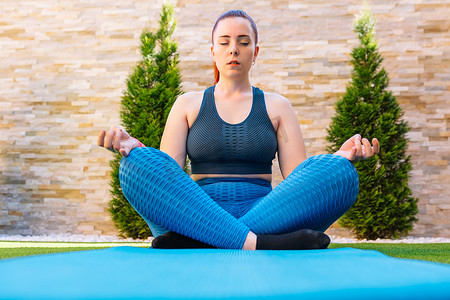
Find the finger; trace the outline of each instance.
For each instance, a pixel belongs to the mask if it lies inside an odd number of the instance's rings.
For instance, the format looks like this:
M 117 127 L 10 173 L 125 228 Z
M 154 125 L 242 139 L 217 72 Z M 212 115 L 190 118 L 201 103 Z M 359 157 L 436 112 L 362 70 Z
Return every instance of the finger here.
M 125 149 L 123 148 L 118 151 L 120 152 L 122 156 L 127 157 L 129 153 L 130 152 Z
M 355 147 L 354 146 L 351 150 L 349 157 L 350 162 L 351 161 L 355 161 L 357 157 L 356 156 L 357 152 L 357 148 Z
M 347 142 L 351 141 L 351 142 L 355 143 L 355 141 L 358 135 L 355 135 L 353 136 L 349 139 L 345 142 Z
M 375 138 L 373 139 L 372 140 L 373 148 L 374 154 L 375 154 L 379 153 L 380 147 L 379 141 Z
M 362 155 L 362 151 L 361 136 L 358 134 L 353 137 L 355 137 L 354 140 L 355 146 L 357 150 L 356 153 L 356 158 L 360 157 Z
M 364 149 L 363 153 L 363 157 L 369 157 L 373 156 L 373 150 L 371 145 L 368 139 L 364 138 L 362 141 Z
M 360 134 L 356 134 L 351 138 L 355 141 L 357 140 L 361 141 L 361 137 L 362 138 Z
M 116 133 L 113 143 L 113 146 L 114 150 L 119 151 L 120 149 L 121 143 L 121 139 L 122 131 L 120 130 L 119 129 Z
M 115 132 L 112 128 L 111 130 L 109 130 L 106 136 L 105 140 L 104 147 L 110 150 L 114 149 L 113 148 L 112 145 L 114 138 Z
M 120 130 L 121 130 L 123 129 L 119 126 L 115 125 L 110 128 L 116 132 Z
M 104 145 L 104 141 L 106 133 L 105 129 L 104 131 L 103 129 L 99 134 L 98 136 L 97 145 L 101 147 L 105 146 Z

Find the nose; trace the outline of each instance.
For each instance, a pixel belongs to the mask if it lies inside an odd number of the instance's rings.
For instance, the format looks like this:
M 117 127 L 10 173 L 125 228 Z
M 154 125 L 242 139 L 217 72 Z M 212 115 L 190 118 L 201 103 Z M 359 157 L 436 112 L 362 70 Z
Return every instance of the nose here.
M 231 43 L 230 47 L 230 51 L 229 49 L 231 55 L 238 55 L 238 49 L 236 43 Z

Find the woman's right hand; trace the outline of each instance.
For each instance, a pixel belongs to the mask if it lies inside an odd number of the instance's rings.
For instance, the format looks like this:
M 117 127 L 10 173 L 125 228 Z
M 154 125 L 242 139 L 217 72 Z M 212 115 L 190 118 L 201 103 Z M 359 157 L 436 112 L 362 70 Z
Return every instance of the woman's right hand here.
M 127 132 L 120 127 L 114 125 L 107 133 L 103 129 L 99 134 L 97 143 L 99 147 L 103 147 L 110 151 L 115 152 L 119 152 L 125 157 L 129 155 L 130 151 L 139 146 L 139 142 L 135 139 L 130 136 Z

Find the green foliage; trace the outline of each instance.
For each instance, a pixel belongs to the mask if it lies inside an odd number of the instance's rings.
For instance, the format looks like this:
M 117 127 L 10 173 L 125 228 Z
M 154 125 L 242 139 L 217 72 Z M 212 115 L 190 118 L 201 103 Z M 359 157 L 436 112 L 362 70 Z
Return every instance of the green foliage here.
M 407 143 L 406 134 L 408 130 L 408 124 L 401 118 L 403 113 L 392 93 L 387 90 L 389 83 L 388 73 L 381 66 L 382 58 L 378 51 L 378 47 L 374 37 L 374 29 L 375 23 L 370 11 L 367 7 L 355 20 L 354 29 L 361 43 L 351 52 L 353 69 L 351 80 L 344 95 L 336 102 L 336 114 L 329 126 L 327 140 L 332 144 L 326 149 L 331 153 L 335 152 L 348 138 L 358 133 L 370 139 L 375 137 L 380 141 L 381 149 L 379 154 L 370 159 L 354 163 L 360 176 L 360 191 L 356 203 L 339 221 L 340 225 L 353 231 L 358 238 L 374 239 L 381 238 L 397 238 L 406 234 L 412 229 L 417 211 L 417 200 L 411 196 L 411 191 L 408 185 L 409 173 L 411 169 L 410 156 L 406 155 Z
M 160 143 L 167 117 L 174 102 L 181 93 L 180 85 L 181 81 L 178 64 L 177 44 L 170 38 L 176 26 L 173 16 L 173 8 L 164 4 L 160 17 L 159 29 L 156 33 L 145 30 L 141 36 L 141 49 L 142 59 L 136 66 L 126 82 L 127 89 L 125 90 L 122 98 L 120 115 L 124 129 L 147 146 L 159 149 Z M 118 172 L 121 155 L 117 153 L 115 158 L 110 162 L 112 169 L 111 191 L 112 199 L 109 204 L 109 208 L 113 221 L 123 236 L 145 239 L 149 237 L 151 233 L 146 223 L 132 207 L 123 195 L 118 178 Z

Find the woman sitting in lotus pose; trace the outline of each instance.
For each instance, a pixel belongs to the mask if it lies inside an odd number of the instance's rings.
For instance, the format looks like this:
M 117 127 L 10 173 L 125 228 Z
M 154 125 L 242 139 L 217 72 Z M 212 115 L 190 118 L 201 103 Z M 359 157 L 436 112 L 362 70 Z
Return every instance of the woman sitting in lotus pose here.
M 264 92 L 250 84 L 249 72 L 259 53 L 257 28 L 251 17 L 241 10 L 232 10 L 221 15 L 213 27 L 211 53 L 215 64 L 216 84 L 202 92 L 191 92 L 181 95 L 174 104 L 168 118 L 159 150 L 144 146 L 118 126 L 99 134 L 98 145 L 113 151 L 119 151 L 124 157 L 121 162 L 119 176 L 123 193 L 131 204 L 147 222 L 155 238 L 152 244 L 153 248 L 196 248 L 265 249 L 326 249 L 331 239 L 323 232 L 353 205 L 358 193 L 358 173 L 351 162 L 371 157 L 380 150 L 377 139 L 372 139 L 372 144 L 366 139 L 356 135 L 347 140 L 336 153 L 307 158 L 304 142 L 297 117 L 289 101 L 278 94 Z M 272 162 L 276 154 L 284 181 L 272 190 Z M 192 171 L 191 178 L 183 171 L 187 154 L 190 159 Z

